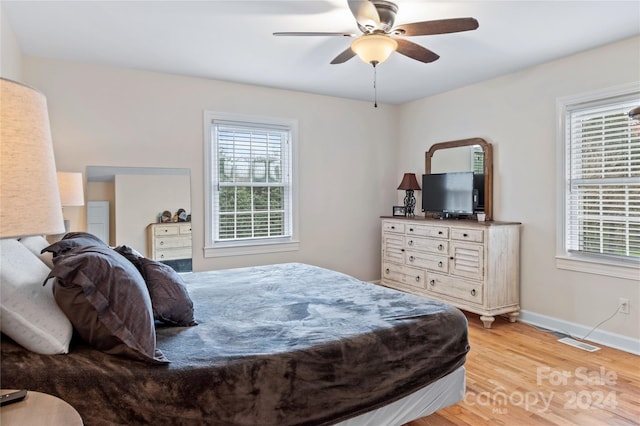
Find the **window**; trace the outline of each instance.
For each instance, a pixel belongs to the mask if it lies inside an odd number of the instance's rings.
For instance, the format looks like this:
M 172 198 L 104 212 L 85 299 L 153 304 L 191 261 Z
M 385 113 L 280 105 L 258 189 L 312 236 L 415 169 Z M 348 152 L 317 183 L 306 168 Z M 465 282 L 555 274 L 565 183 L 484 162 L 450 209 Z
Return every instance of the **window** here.
M 636 269 L 640 263 L 640 123 L 629 118 L 627 112 L 640 104 L 640 91 L 637 85 L 632 88 L 621 88 L 613 93 L 604 93 L 561 101 L 563 153 L 564 160 L 562 249 L 559 255 L 592 263 L 588 271 L 599 273 L 593 269 L 593 262 L 608 265 L 626 265 Z M 617 272 L 613 275 L 626 276 L 626 272 Z M 637 278 L 637 271 L 627 271 Z M 608 275 L 611 271 L 599 271 Z
M 292 163 L 295 122 L 256 117 L 241 117 L 207 112 L 205 116 L 205 143 L 207 147 L 207 216 L 205 229 L 207 233 L 205 255 L 218 256 L 290 250 L 296 250 L 295 237 L 293 171 Z
M 472 170 L 474 174 L 478 174 L 483 175 L 484 173 L 484 150 L 479 146 L 474 146 L 472 152 Z

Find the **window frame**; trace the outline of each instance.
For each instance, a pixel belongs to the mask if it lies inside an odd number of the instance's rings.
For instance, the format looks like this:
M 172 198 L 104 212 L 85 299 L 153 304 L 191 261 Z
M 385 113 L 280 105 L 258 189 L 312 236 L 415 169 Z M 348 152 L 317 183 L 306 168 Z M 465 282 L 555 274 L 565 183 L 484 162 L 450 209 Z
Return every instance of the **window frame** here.
M 204 129 L 204 193 L 204 230 L 205 234 L 204 243 L 204 258 L 272 253 L 299 250 L 298 213 L 298 189 L 297 180 L 298 163 L 297 152 L 298 124 L 297 120 L 285 118 L 209 111 L 204 111 L 203 117 Z M 283 127 L 288 129 L 290 134 L 289 147 L 290 169 L 289 192 L 291 236 L 259 239 L 249 239 L 225 241 L 215 241 L 214 234 L 215 230 L 214 221 L 216 217 L 214 210 L 214 184 L 216 180 L 213 174 L 218 169 L 213 165 L 218 155 L 212 149 L 214 145 L 213 134 L 214 121 L 236 122 L 242 124 L 270 127 Z
M 569 110 L 578 105 L 602 101 L 603 103 L 608 99 L 614 100 L 622 98 L 640 96 L 640 82 L 634 82 L 581 94 L 557 98 L 556 102 L 557 124 L 556 144 L 557 208 L 556 268 L 561 269 L 634 280 L 638 280 L 640 273 L 640 261 L 630 258 L 626 259 L 609 256 L 574 251 L 570 252 L 567 247 L 566 220 L 566 181 L 567 177 L 566 156 L 567 147 L 566 128 L 566 117 Z

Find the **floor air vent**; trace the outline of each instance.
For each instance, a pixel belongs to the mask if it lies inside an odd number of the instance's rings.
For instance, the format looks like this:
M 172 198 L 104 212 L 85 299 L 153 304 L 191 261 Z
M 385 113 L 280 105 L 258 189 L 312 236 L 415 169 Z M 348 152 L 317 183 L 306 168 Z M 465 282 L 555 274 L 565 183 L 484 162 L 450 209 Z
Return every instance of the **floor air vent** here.
M 594 352 L 600 350 L 600 348 L 574 339 L 567 337 L 562 338 L 558 339 L 559 342 L 578 348 L 589 352 Z

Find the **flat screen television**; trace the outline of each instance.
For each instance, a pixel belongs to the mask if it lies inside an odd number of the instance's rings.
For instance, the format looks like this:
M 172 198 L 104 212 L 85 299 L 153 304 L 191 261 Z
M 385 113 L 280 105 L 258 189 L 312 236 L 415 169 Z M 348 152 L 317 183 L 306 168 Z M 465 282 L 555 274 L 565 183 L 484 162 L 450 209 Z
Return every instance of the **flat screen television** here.
M 422 178 L 422 211 L 426 213 L 441 213 L 444 218 L 474 214 L 474 208 L 478 200 L 478 191 L 474 189 L 474 176 L 473 172 L 454 172 L 452 173 L 424 174 Z

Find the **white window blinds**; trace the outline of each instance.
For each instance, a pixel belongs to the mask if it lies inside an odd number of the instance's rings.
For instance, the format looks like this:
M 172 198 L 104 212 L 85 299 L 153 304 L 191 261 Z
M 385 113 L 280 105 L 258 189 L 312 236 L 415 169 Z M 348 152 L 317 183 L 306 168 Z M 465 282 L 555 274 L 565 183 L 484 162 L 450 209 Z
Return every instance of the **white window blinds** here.
M 629 118 L 627 112 L 640 104 L 640 97 L 636 96 L 568 106 L 565 119 L 566 160 L 565 215 L 565 243 L 567 251 L 640 259 L 640 123 Z
M 213 159 L 212 172 L 214 242 L 291 238 L 292 233 L 291 214 L 290 143 L 290 131 L 287 127 L 248 123 L 214 121 L 212 127 Z

